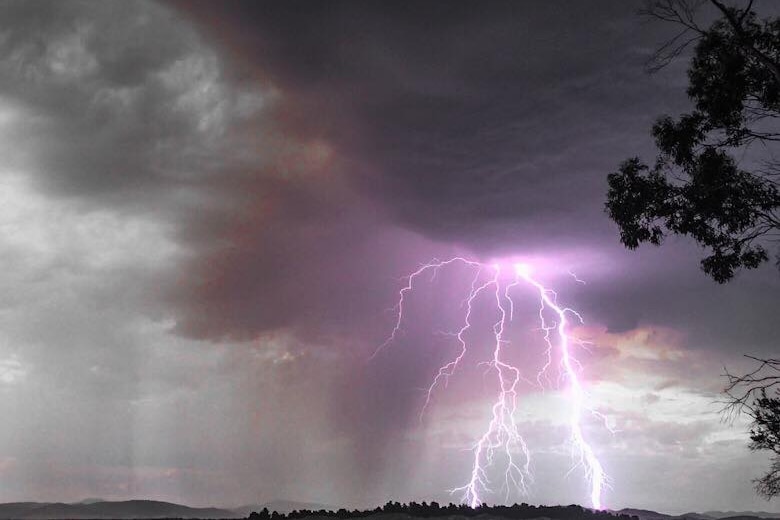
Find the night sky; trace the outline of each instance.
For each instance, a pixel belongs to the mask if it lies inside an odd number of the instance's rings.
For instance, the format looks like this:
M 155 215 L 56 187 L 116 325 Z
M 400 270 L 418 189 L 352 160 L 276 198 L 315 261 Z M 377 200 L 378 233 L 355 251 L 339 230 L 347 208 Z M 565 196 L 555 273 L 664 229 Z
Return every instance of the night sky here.
M 458 304 L 471 280 L 457 267 L 419 285 L 402 337 L 369 359 L 394 326 L 393 308 L 406 275 L 431 259 L 459 255 L 485 262 L 526 258 L 585 320 L 576 335 L 593 343 L 578 354 L 588 392 L 616 434 L 588 422 L 586 430 L 612 481 L 604 505 L 670 512 L 757 509 L 780 512 L 780 503 L 757 498 L 750 482 L 768 466 L 768 456 L 748 452 L 744 420 L 729 424 L 719 414 L 724 367 L 739 373 L 751 366 L 741 355 L 777 355 L 780 278 L 771 264 L 719 286 L 699 271 L 700 250 L 688 240 L 671 237 L 662 247 L 625 251 L 605 211 L 606 175 L 628 156 L 655 157 L 650 129 L 656 117 L 688 110 L 686 56 L 650 76 L 645 61 L 676 29 L 638 16 L 639 2 L 377 2 L 141 2 L 0 2 L 0 488 L 0 501 L 152 498 L 196 505 L 234 506 L 280 498 L 343 506 L 372 506 L 392 500 L 452 500 L 446 490 L 462 484 L 470 465 L 469 449 L 485 423 L 491 393 L 478 359 L 470 360 L 418 419 L 426 389 L 438 367 L 457 351 Z M 524 382 L 517 420 L 533 454 L 535 480 L 527 496 L 511 495 L 511 501 L 552 504 L 587 503 L 587 491 L 571 460 L 561 389 L 553 383 L 546 391 Z M 513 325 L 520 334 L 534 334 L 534 300 Z M 533 348 L 518 341 L 513 346 L 532 380 Z M 760 14 L 778 16 L 778 4 L 755 2 Z

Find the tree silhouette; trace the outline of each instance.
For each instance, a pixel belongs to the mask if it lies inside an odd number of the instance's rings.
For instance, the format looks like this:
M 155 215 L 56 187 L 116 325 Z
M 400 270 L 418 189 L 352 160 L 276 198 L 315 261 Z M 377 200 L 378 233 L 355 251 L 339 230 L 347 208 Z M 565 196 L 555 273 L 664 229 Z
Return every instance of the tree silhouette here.
M 688 46 L 696 44 L 688 72 L 689 84 L 687 92 L 694 105 L 694 111 L 675 118 L 666 115 L 658 119 L 652 130 L 659 153 L 652 167 L 635 157 L 625 160 L 616 171 L 608 175 L 607 214 L 619 226 L 621 242 L 631 250 L 646 242 L 659 246 L 667 234 L 688 235 L 709 251 L 701 261 L 702 270 L 719 283 L 727 282 L 740 269 L 754 269 L 770 258 L 766 248 L 780 239 L 780 164 L 773 156 L 780 133 L 780 18 L 760 20 L 752 10 L 752 0 L 742 9 L 727 6 L 717 0 L 709 0 L 721 15 L 709 28 L 699 27 L 694 15 L 701 0 L 658 0 L 649 2 L 643 14 L 680 26 L 680 32 L 657 51 L 647 65 L 650 70 L 657 70 L 681 55 Z M 745 170 L 735 158 L 737 154 L 756 166 Z
M 267 507 L 262 509 L 263 510 L 259 513 L 255 512 L 250 512 L 252 513 L 248 516 L 250 520 L 270 520 L 271 516 Z
M 426 503 L 411 502 L 407 504 L 390 501 L 383 506 L 365 510 L 354 510 L 350 511 L 344 508 L 334 511 L 321 510 L 317 511 L 303 510 L 294 511 L 286 515 L 273 512 L 271 518 L 283 520 L 296 520 L 313 516 L 338 519 L 361 518 L 382 514 L 402 514 L 417 518 L 429 518 L 458 516 L 473 517 L 484 515 L 517 520 L 526 520 L 542 518 L 547 518 L 553 520 L 638 520 L 638 516 L 631 516 L 603 511 L 595 511 L 575 505 L 565 506 L 532 506 L 525 503 L 508 506 L 490 506 L 484 503 L 476 508 L 472 508 L 465 504 L 450 504 L 442 506 L 436 502 Z M 260 515 L 254 512 L 249 515 L 252 520 L 259 520 Z M 263 512 L 267 516 L 267 509 Z
M 647 65 L 651 73 L 679 58 L 689 46 L 695 45 L 688 71 L 689 85 L 687 91 L 695 109 L 676 118 L 664 116 L 657 120 L 652 130 L 659 153 L 652 167 L 635 157 L 627 159 L 608 178 L 607 213 L 619 226 L 621 243 L 632 250 L 645 241 L 658 246 L 668 234 L 690 236 L 709 252 L 701 261 L 702 270 L 720 284 L 731 280 L 739 269 L 754 269 L 770 258 L 766 247 L 780 240 L 780 162 L 774 157 L 780 136 L 780 19 L 758 19 L 751 0 L 741 8 L 728 6 L 718 0 L 708 0 L 719 16 L 707 29 L 696 23 L 697 9 L 705 3 L 701 0 L 650 0 L 642 14 L 677 26 L 680 31 L 654 53 Z M 755 481 L 758 493 L 768 498 L 780 494 L 780 393 L 780 360 L 752 358 L 760 362 L 759 369 L 743 376 L 729 375 L 727 412 L 748 414 L 752 419 L 750 449 L 773 452 L 769 473 Z M 747 166 L 735 159 L 738 155 Z M 776 263 L 780 269 L 780 253 Z
M 764 359 L 747 356 L 759 363 L 756 369 L 744 375 L 734 375 L 727 372 L 728 384 L 725 391 L 728 398 L 726 410 L 729 413 L 746 413 L 752 420 L 750 431 L 750 450 L 765 450 L 773 453 L 769 470 L 763 477 L 755 480 L 756 489 L 760 495 L 769 498 L 780 495 L 780 359 Z

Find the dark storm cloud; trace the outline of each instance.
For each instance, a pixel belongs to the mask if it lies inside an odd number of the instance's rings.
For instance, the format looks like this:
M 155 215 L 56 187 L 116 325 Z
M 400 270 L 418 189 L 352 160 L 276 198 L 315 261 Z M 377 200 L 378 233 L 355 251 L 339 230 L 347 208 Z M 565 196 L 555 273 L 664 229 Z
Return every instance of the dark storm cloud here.
M 734 340 L 747 330 L 751 347 L 766 351 L 773 346 L 771 318 L 777 280 L 771 273 L 754 276 L 721 300 L 722 290 L 697 272 L 698 251 L 680 243 L 656 252 L 646 248 L 631 257 L 618 246 L 615 229 L 603 213 L 606 174 L 633 153 L 650 158 L 654 153 L 648 130 L 657 115 L 686 110 L 684 60 L 651 77 L 644 70 L 645 59 L 674 29 L 642 20 L 636 13 L 639 4 L 627 2 L 572 3 L 469 2 L 409 4 L 298 1 L 283 4 L 186 2 L 174 4 L 197 19 L 208 34 L 229 51 L 234 75 L 263 78 L 286 93 L 276 113 L 277 123 L 296 136 L 315 136 L 328 142 L 342 160 L 338 167 L 352 187 L 364 194 L 396 224 L 438 241 L 459 244 L 479 257 L 537 251 L 600 253 L 611 260 L 611 266 L 585 265 L 590 277 L 606 275 L 598 287 L 581 292 L 598 320 L 623 331 L 644 322 L 667 321 L 696 331 L 707 345 L 733 350 Z M 230 275 L 242 280 L 242 267 Z M 720 305 L 711 300 L 738 302 Z M 735 328 L 734 322 L 752 325 Z
M 575 224 L 581 232 L 593 219 L 582 220 L 583 207 L 602 195 L 605 169 L 613 166 L 604 160 L 605 152 L 617 144 L 615 136 L 652 121 L 645 108 L 657 104 L 665 108 L 663 82 L 646 78 L 642 72 L 641 44 L 647 44 L 648 34 L 639 34 L 634 45 L 621 44 L 634 29 L 635 5 L 602 2 L 597 10 L 593 5 L 552 3 L 528 5 L 514 2 L 468 3 L 430 3 L 413 9 L 410 5 L 292 2 L 282 8 L 260 3 L 218 7 L 200 4 L 194 10 L 263 74 L 269 76 L 291 94 L 286 115 L 292 125 L 327 137 L 362 166 L 354 175 L 357 184 L 389 208 L 404 224 L 440 238 L 463 240 L 491 249 L 502 248 L 507 235 L 522 241 L 532 222 L 549 230 Z M 316 109 L 318 118 L 306 117 Z
M 642 322 L 684 316 L 702 330 L 710 326 L 709 311 L 694 312 L 698 295 L 715 291 L 702 276 L 684 293 L 678 285 L 695 271 L 695 251 L 675 251 L 681 269 L 658 266 L 656 252 L 643 252 L 650 260 L 624 255 L 602 210 L 605 174 L 629 153 L 652 153 L 647 131 L 656 113 L 684 109 L 682 71 L 678 64 L 652 78 L 643 72 L 644 58 L 666 35 L 666 28 L 638 22 L 633 4 L 604 2 L 597 6 L 556 2 L 529 4 L 507 2 L 410 5 L 292 2 L 281 5 L 235 2 L 173 4 L 200 21 L 202 35 L 172 22 L 172 12 L 152 7 L 148 16 L 122 4 L 105 4 L 85 17 L 82 3 L 55 4 L 41 11 L 25 3 L 7 3 L 3 91 L 26 111 L 14 137 L 30 151 L 11 154 L 10 160 L 35 172 L 41 189 L 79 199 L 87 205 L 158 215 L 170 221 L 183 246 L 192 251 L 171 291 L 181 332 L 191 336 L 246 338 L 268 330 L 299 325 L 320 336 L 376 316 L 374 311 L 393 290 L 393 278 L 429 255 L 404 244 L 400 232 L 379 240 L 380 230 L 398 225 L 435 242 L 456 244 L 482 258 L 531 250 L 603 250 L 621 258 L 612 288 L 601 286 L 589 293 L 598 319 L 621 331 Z M 760 306 L 713 309 L 719 325 L 731 311 L 753 323 L 751 343 L 766 343 L 771 293 Z M 626 286 L 643 295 L 641 305 L 626 305 Z M 737 290 L 730 301 L 753 298 L 753 291 Z M 206 47 L 203 37 L 221 45 L 222 55 Z M 759 294 L 768 290 L 763 282 L 756 283 Z

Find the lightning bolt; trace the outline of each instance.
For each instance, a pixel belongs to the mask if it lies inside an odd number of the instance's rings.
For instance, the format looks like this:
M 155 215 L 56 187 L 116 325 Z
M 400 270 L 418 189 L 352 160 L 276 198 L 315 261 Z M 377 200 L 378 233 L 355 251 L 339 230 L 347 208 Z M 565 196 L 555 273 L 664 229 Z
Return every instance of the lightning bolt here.
M 584 390 L 578 374 L 583 369 L 571 352 L 572 345 L 587 346 L 582 342 L 568 334 L 570 318 L 582 321 L 581 316 L 573 309 L 557 304 L 557 294 L 532 277 L 532 269 L 526 264 L 514 264 L 510 283 L 501 283 L 506 277 L 498 263 L 489 265 L 461 257 L 455 257 L 445 261 L 435 261 L 421 266 L 405 278 L 407 284 L 400 289 L 396 307 L 396 321 L 390 336 L 377 348 L 372 357 L 399 338 L 404 320 L 404 305 L 417 279 L 429 271 L 434 279 L 439 269 L 461 263 L 475 272 L 468 293 L 463 301 L 464 317 L 461 327 L 454 335 L 460 348 L 456 356 L 440 367 L 427 390 L 425 400 L 420 413 L 421 421 L 430 404 L 435 390 L 441 386 L 446 386 L 468 352 L 469 345 L 465 336 L 471 327 L 472 310 L 483 292 L 490 295 L 497 317 L 492 327 L 492 358 L 486 362 L 489 371 L 495 374 L 499 390 L 491 408 L 492 416 L 483 434 L 472 447 L 472 468 L 467 483 L 450 491 L 460 494 L 463 502 L 475 508 L 484 502 L 481 497 L 493 491 L 487 469 L 501 461 L 503 469 L 502 489 L 508 501 L 512 489 L 525 494 L 532 479 L 530 468 L 531 453 L 519 430 L 515 417 L 518 405 L 518 385 L 523 378 L 520 370 L 505 359 L 504 350 L 510 342 L 505 338 L 505 333 L 514 316 L 514 301 L 511 295 L 524 285 L 533 290 L 539 299 L 539 327 L 546 347 L 544 353 L 545 361 L 536 378 L 539 386 L 544 388 L 544 382 L 549 383 L 548 371 L 553 362 L 553 352 L 559 352 L 562 366 L 561 379 L 565 381 L 570 408 L 569 424 L 576 457 L 575 468 L 582 467 L 590 490 L 590 500 L 593 508 L 602 509 L 602 490 L 607 481 L 604 470 L 593 449 L 586 439 L 582 427 L 582 414 L 588 410 L 607 424 L 604 416 L 586 406 Z M 484 272 L 493 273 L 486 280 L 482 280 Z M 547 319 L 551 315 L 555 317 L 554 321 Z
M 492 407 L 492 417 L 486 431 L 474 446 L 472 470 L 469 481 L 463 486 L 453 489 L 452 492 L 462 492 L 462 501 L 475 508 L 482 503 L 480 496 L 485 492 L 490 492 L 488 477 L 484 467 L 491 465 L 497 452 L 503 453 L 505 464 L 503 489 L 508 497 L 511 489 L 518 489 L 524 494 L 527 490 L 527 484 L 530 479 L 530 453 L 524 440 L 520 434 L 514 417 L 517 406 L 517 387 L 521 377 L 519 369 L 505 362 L 502 357 L 502 348 L 507 342 L 504 338 L 504 332 L 513 312 L 513 304 L 507 293 L 508 287 L 504 292 L 500 292 L 500 280 L 501 270 L 499 266 L 491 266 L 495 274 L 491 280 L 472 293 L 475 297 L 482 288 L 493 287 L 496 306 L 500 316 L 493 326 L 494 345 L 492 359 L 488 365 L 496 374 L 499 385 L 499 394 Z M 470 296 L 468 315 L 474 298 Z M 470 325 L 467 317 L 464 329 Z M 463 350 L 456 362 L 463 358 Z M 517 460 L 518 451 L 522 460 Z
M 601 494 L 606 478 L 603 468 L 590 445 L 585 438 L 582 429 L 582 414 L 586 408 L 584 404 L 585 395 L 574 364 L 580 365 L 572 356 L 570 351 L 571 339 L 567 332 L 567 315 L 573 315 L 577 320 L 582 321 L 580 314 L 567 307 L 562 307 L 557 304 L 557 294 L 531 277 L 531 268 L 525 264 L 516 264 L 515 269 L 517 277 L 524 280 L 538 291 L 541 307 L 540 314 L 541 326 L 545 333 L 545 340 L 552 349 L 552 344 L 549 333 L 554 330 L 558 338 L 558 346 L 561 353 L 564 372 L 568 382 L 568 387 L 571 405 L 570 428 L 575 446 L 579 453 L 579 464 L 585 468 L 586 476 L 590 484 L 590 495 L 591 503 L 594 509 L 602 509 Z M 558 318 L 557 325 L 548 325 L 545 319 L 544 310 L 550 308 Z

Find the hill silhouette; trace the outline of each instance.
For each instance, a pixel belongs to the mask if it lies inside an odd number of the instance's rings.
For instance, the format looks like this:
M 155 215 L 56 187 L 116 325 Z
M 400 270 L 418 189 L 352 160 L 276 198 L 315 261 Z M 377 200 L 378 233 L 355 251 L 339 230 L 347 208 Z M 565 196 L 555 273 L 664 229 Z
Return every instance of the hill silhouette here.
M 174 518 L 188 519 L 203 518 L 220 519 L 235 518 L 239 516 L 234 511 L 215 508 L 195 508 L 167 502 L 145 500 L 116 501 L 103 501 L 71 504 L 67 503 L 43 503 L 27 502 L 0 504 L 0 519 L 18 519 L 41 520 L 66 519 L 79 520 L 93 519 L 98 520 L 119 519 L 151 519 Z
M 751 511 L 729 511 L 725 512 L 719 511 L 708 511 L 703 514 L 713 518 L 720 519 L 739 517 L 746 517 L 773 518 L 780 518 L 780 512 L 776 513 L 770 513 L 762 511 L 761 512 Z

